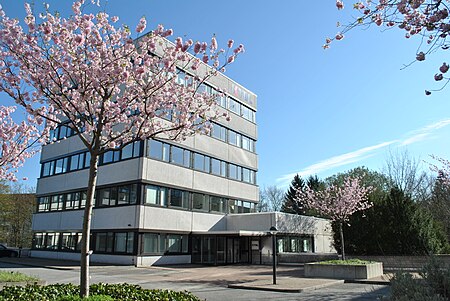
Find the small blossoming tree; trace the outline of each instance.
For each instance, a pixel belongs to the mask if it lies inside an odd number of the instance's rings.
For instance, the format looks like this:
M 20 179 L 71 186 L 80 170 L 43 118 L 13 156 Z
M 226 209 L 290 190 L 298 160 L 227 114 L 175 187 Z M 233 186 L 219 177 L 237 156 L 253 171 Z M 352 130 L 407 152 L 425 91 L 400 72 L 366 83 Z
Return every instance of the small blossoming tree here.
M 212 120 L 225 117 L 214 105 L 217 95 L 200 91 L 201 84 L 210 77 L 215 75 L 244 51 L 243 46 L 233 47 L 233 40 L 229 41 L 226 50 L 218 48 L 216 37 L 212 38 L 210 44 L 177 38 L 173 44 L 164 38 L 173 35 L 172 29 L 167 30 L 161 25 L 147 34 L 142 34 L 146 28 L 146 18 L 141 18 L 135 30 L 139 38 L 133 40 L 131 31 L 127 26 L 115 27 L 119 17 L 112 17 L 101 11 L 95 14 L 84 14 L 81 9 L 85 0 L 73 2 L 73 15 L 65 18 L 48 10 L 36 17 L 30 5 L 26 4 L 25 28 L 20 25 L 18 20 L 8 18 L 0 6 L 0 90 L 6 93 L 35 118 L 45 120 L 49 128 L 53 128 L 62 122 L 68 125 L 82 142 L 90 154 L 89 173 L 87 184 L 87 197 L 83 221 L 80 280 L 80 296 L 89 296 L 89 240 L 92 211 L 100 156 L 106 152 L 121 149 L 136 141 L 157 137 L 176 140 L 181 140 L 196 133 L 208 133 Z M 171 116 L 170 121 L 166 120 L 167 115 Z
M 367 187 L 361 186 L 361 179 L 358 177 L 348 177 L 344 179 L 343 184 L 339 186 L 335 185 L 331 185 L 322 190 L 315 191 L 308 187 L 302 190 L 301 189 L 297 190 L 296 199 L 297 203 L 302 203 L 308 208 L 315 209 L 322 215 L 329 217 L 333 222 L 337 222 L 339 225 L 341 241 L 342 259 L 345 260 L 344 237 L 343 228 L 342 226 L 344 222 L 348 222 L 349 218 L 353 213 L 370 208 L 373 204 L 367 201 L 368 194 L 372 191 L 372 186 Z
M 338 23 L 340 27 L 340 31 L 332 38 L 327 38 L 323 47 L 328 49 L 332 40 L 342 40 L 345 34 L 356 27 L 375 25 L 387 29 L 399 29 L 404 32 L 405 38 L 409 39 L 418 36 L 420 40 L 419 48 L 412 61 L 424 61 L 428 55 L 439 50 L 448 50 L 450 46 L 447 39 L 450 33 L 449 0 L 367 0 L 363 1 L 351 1 L 351 6 L 356 13 L 356 17 L 354 21 L 342 26 Z M 446 76 L 449 66 L 447 62 L 443 62 L 434 76 L 435 81 L 445 81 L 443 87 L 450 81 L 450 77 Z M 340 10 L 344 9 L 344 1 L 340 0 L 336 0 L 336 7 Z M 431 91 L 425 90 L 426 95 L 430 95 Z
M 16 175 L 18 167 L 21 167 L 26 159 L 34 155 L 37 149 L 34 146 L 39 138 L 39 131 L 36 124 L 35 126 L 32 118 L 31 117 L 27 120 L 16 124 L 11 116 L 17 108 L 13 107 L 0 106 L 0 180 L 17 181 Z

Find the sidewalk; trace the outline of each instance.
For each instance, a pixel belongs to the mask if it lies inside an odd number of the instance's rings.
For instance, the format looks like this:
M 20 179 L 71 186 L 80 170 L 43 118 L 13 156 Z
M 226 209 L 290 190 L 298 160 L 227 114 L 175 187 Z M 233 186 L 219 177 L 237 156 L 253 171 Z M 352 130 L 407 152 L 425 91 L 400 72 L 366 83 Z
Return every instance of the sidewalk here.
M 241 266 L 237 265 L 219 266 L 180 265 L 160 267 L 162 266 L 157 266 L 137 268 L 132 266 L 119 266 L 95 263 L 90 266 L 97 267 L 104 267 L 118 273 L 138 273 L 143 275 L 142 279 L 146 279 L 150 275 L 154 281 L 181 283 L 194 283 L 211 284 L 236 289 L 254 290 L 293 293 L 318 290 L 325 287 L 347 283 L 356 283 L 376 285 L 389 285 L 389 280 L 392 275 L 387 274 L 373 279 L 363 280 L 354 280 L 348 281 L 333 279 L 307 278 L 303 277 L 303 266 L 288 266 L 280 265 L 277 270 L 277 285 L 272 285 L 272 271 L 270 266 Z M 80 269 L 78 261 L 59 260 L 23 257 L 25 258 L 0 258 L 0 269 L 3 263 L 65 271 L 76 271 Z

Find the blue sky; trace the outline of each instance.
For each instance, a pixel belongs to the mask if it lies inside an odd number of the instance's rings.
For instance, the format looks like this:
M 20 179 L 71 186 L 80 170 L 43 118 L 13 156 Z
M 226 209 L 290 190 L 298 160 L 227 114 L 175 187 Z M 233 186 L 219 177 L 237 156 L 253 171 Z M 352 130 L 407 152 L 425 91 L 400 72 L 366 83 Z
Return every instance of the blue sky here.
M 160 23 L 174 30 L 175 35 L 196 40 L 209 40 L 214 33 L 222 46 L 230 38 L 245 45 L 246 51 L 225 73 L 258 95 L 257 123 L 259 135 L 257 145 L 259 160 L 258 182 L 260 186 L 276 185 L 285 188 L 297 172 L 303 175 L 316 174 L 321 178 L 362 165 L 380 171 L 389 150 L 405 149 L 417 159 L 429 160 L 429 153 L 450 159 L 449 148 L 450 121 L 448 89 L 425 97 L 424 90 L 440 88 L 432 79 L 445 58 L 441 53 L 436 53 L 425 61 L 416 63 L 402 70 L 403 66 L 413 61 L 420 41 L 416 39 L 405 40 L 399 30 L 383 31 L 379 28 L 357 29 L 347 34 L 343 41 L 333 43 L 329 50 L 322 49 L 325 38 L 338 32 L 337 21 L 344 23 L 355 13 L 350 9 L 337 11 L 332 0 L 306 1 L 290 0 L 276 1 L 254 0 L 239 1 L 233 0 L 224 1 L 136 0 L 101 2 L 109 14 L 120 16 L 120 21 L 134 28 L 141 16 L 146 15 L 149 30 Z M 39 170 L 39 157 L 28 161 L 18 176 L 29 176 L 28 185 L 35 185 Z M 9 16 L 24 19 L 23 1 L 9 0 L 0 2 Z M 69 14 L 71 1 L 48 1 L 51 10 L 58 10 L 64 15 Z M 43 7 L 36 1 L 36 8 Z

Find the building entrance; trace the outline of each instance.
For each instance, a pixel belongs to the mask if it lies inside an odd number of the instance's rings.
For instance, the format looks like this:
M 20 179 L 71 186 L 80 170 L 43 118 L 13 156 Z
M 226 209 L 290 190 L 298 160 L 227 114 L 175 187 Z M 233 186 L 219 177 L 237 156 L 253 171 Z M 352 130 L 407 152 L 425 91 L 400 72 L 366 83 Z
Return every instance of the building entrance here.
M 249 237 L 212 236 L 192 236 L 192 263 L 220 265 L 227 264 L 251 263 L 250 241 Z

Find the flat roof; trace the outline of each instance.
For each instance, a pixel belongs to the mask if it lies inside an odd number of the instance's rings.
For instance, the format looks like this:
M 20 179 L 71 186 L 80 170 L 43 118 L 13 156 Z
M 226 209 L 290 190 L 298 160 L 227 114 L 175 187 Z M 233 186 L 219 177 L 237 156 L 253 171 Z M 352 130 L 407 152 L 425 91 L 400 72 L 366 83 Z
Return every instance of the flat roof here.
M 225 231 L 193 231 L 192 234 L 197 235 L 225 235 L 244 236 L 268 236 L 271 234 L 267 231 L 252 231 L 238 230 L 234 231 L 232 230 L 228 231 L 224 230 Z

